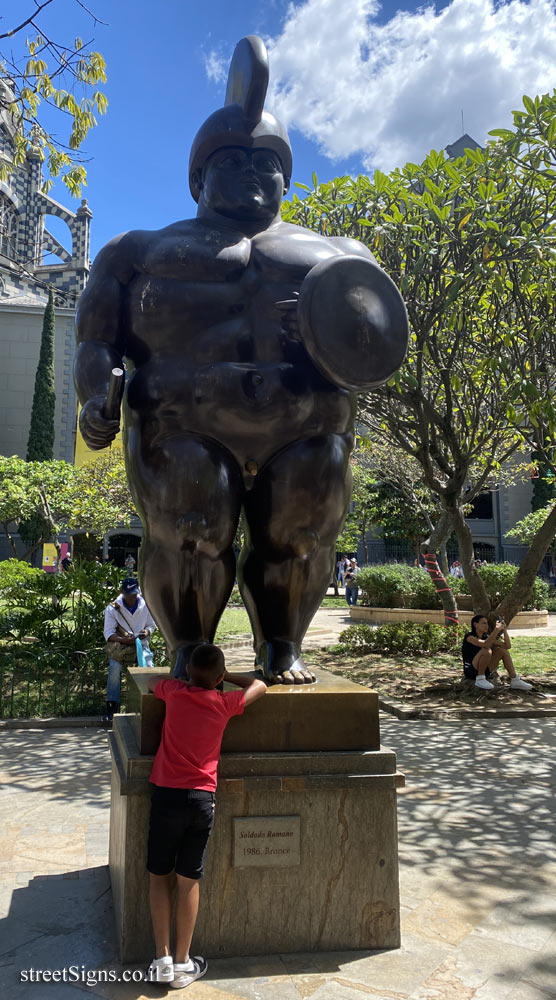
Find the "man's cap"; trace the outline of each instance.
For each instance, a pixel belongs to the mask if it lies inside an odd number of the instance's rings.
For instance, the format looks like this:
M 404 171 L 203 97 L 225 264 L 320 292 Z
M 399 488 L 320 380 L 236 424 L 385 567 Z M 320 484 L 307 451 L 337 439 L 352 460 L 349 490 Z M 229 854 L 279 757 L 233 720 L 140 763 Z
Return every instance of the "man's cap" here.
M 127 595 L 138 594 L 140 590 L 139 583 L 137 579 L 132 577 L 129 577 L 123 580 L 122 587 L 122 594 Z
M 191 193 L 195 201 L 199 200 L 200 190 L 194 173 L 203 167 L 210 156 L 218 150 L 226 147 L 265 148 L 274 151 L 280 159 L 285 177 L 290 178 L 292 171 L 292 151 L 286 128 L 271 114 L 263 109 L 269 80 L 268 54 L 264 43 L 258 36 L 250 35 L 240 40 L 235 49 L 230 66 L 224 107 L 213 113 L 201 126 L 192 143 L 189 165 L 189 180 Z

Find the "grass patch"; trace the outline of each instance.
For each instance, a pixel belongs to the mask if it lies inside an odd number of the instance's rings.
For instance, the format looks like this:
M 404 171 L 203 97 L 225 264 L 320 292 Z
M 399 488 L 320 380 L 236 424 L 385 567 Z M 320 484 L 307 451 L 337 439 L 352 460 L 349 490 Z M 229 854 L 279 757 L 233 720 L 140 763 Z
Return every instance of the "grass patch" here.
M 548 636 L 516 636 L 512 641 L 511 654 L 518 673 L 525 674 L 543 674 L 556 671 L 556 637 Z
M 337 597 L 333 595 L 325 595 L 320 606 L 325 609 L 332 608 L 347 609 L 348 606 L 344 597 L 340 596 Z
M 251 634 L 251 628 L 247 612 L 243 607 L 227 607 L 224 612 L 218 626 L 215 638 L 215 642 L 219 643 L 227 639 L 232 639 L 237 637 Z

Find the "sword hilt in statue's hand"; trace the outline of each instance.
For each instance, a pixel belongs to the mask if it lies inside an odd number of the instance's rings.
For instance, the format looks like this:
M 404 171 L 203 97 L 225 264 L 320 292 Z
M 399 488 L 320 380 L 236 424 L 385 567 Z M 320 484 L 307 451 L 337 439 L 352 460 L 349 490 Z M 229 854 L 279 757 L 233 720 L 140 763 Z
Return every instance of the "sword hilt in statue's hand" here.
M 103 415 L 106 420 L 119 420 L 121 400 L 124 386 L 124 369 L 116 367 L 111 370 L 109 387 L 104 408 Z

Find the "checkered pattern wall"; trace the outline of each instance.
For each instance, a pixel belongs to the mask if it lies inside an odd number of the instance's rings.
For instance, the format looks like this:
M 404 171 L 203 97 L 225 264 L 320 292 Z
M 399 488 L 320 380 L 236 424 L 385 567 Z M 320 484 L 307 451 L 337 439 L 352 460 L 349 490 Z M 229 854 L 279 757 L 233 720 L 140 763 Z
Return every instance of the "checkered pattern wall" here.
M 30 148 L 26 163 L 13 171 L 8 182 L 0 182 L 0 197 L 8 202 L 17 214 L 17 234 L 13 256 L 0 256 L 0 271 L 6 288 L 21 289 L 20 280 L 26 284 L 34 278 L 37 285 L 45 291 L 50 284 L 58 289 L 67 306 L 75 304 L 86 283 L 90 266 L 90 222 L 92 215 L 85 199 L 75 213 L 41 191 L 43 181 L 41 160 L 38 150 Z M 59 218 L 66 223 L 72 247 L 65 248 L 48 230 L 47 219 L 50 215 Z M 5 125 L 0 125 L 0 152 L 11 156 L 12 142 Z M 43 262 L 46 253 L 60 258 L 60 264 Z
M 76 414 L 76 399 L 72 375 L 75 351 L 74 312 L 79 296 L 87 281 L 90 265 L 89 256 L 90 222 L 92 214 L 84 200 L 75 213 L 41 191 L 43 181 L 41 160 L 36 150 L 30 149 L 25 163 L 12 172 L 7 182 L 0 182 L 0 198 L 6 211 L 0 217 L 11 221 L 10 240 L 0 241 L 0 346 L 4 361 L 0 369 L 0 454 L 18 454 L 25 457 L 33 388 L 38 359 L 43 315 L 50 287 L 54 288 L 56 315 L 55 375 L 56 384 L 55 457 L 72 462 L 74 457 Z M 68 228 L 68 245 L 64 246 L 48 229 L 48 219 L 53 216 L 63 220 Z M 0 121 L 0 154 L 11 156 L 12 146 L 9 129 Z

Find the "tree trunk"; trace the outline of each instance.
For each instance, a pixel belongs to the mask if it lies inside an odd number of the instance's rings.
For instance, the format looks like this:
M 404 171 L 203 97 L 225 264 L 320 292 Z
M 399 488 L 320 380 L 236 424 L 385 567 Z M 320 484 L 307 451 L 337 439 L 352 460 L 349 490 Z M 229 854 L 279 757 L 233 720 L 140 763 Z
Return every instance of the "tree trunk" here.
M 18 559 L 17 550 L 16 544 L 14 539 L 8 528 L 8 524 L 3 522 L 2 527 L 7 538 L 10 544 L 13 554 L 14 558 Z
M 368 565 L 368 556 L 367 537 L 366 526 L 362 533 L 362 541 L 364 557 L 364 565 Z
M 509 624 L 512 619 L 528 600 L 531 594 L 536 575 L 548 548 L 556 533 L 556 506 L 551 512 L 532 540 L 528 551 L 519 568 L 518 574 L 510 591 L 503 599 L 495 610 L 497 616 L 501 616 Z
M 22 561 L 27 561 L 31 563 L 31 561 L 39 548 L 43 545 L 45 540 L 41 538 L 30 547 L 24 554 L 21 558 Z
M 421 544 L 421 551 L 424 557 L 426 569 L 433 583 L 436 592 L 441 602 L 444 613 L 444 622 L 446 626 L 455 626 L 459 625 L 459 619 L 456 601 L 453 593 L 439 566 L 436 554 L 437 549 L 445 543 L 451 531 L 451 521 L 448 513 L 443 513 L 433 530 L 429 538 Z
M 448 509 L 458 541 L 460 557 L 462 563 L 464 576 L 472 598 L 474 613 L 488 616 L 490 612 L 490 602 L 483 582 L 475 566 L 475 559 L 471 532 L 459 507 L 455 504 Z
M 447 555 L 446 542 L 442 542 L 439 546 L 440 556 L 440 564 L 443 574 L 447 579 L 449 575 L 449 568 Z

